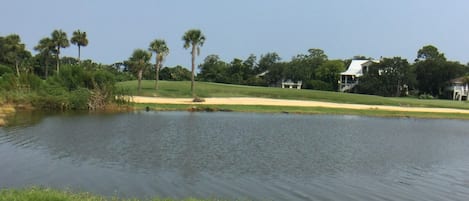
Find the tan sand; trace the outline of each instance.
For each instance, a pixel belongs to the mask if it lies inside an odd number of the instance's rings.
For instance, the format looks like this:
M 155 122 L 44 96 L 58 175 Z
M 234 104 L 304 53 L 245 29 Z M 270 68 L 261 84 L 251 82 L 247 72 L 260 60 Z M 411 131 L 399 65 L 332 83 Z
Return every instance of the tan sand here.
M 252 105 L 275 106 L 287 106 L 310 107 L 339 108 L 346 109 L 369 110 L 403 111 L 412 112 L 420 112 L 443 113 L 456 113 L 469 114 L 469 110 L 460 109 L 442 108 L 409 107 L 375 105 L 353 104 L 348 104 L 314 101 L 292 100 L 280 99 L 258 98 L 243 97 L 221 98 L 205 98 L 205 102 L 199 103 L 195 103 L 189 98 L 170 98 L 150 97 L 134 96 L 132 101 L 136 103 L 145 103 L 168 104 L 209 105 Z

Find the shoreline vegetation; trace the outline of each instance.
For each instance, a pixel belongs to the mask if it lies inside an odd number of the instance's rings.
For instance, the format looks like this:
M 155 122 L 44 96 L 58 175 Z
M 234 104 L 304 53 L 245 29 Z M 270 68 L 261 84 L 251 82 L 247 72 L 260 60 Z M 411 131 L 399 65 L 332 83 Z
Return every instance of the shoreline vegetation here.
M 15 113 L 16 111 L 15 107 L 13 105 L 5 104 L 1 104 L 0 102 L 0 127 L 3 126 L 7 124 L 6 117 Z
M 0 201 L 13 201 L 11 200 L 20 201 L 49 201 L 53 200 L 68 201 L 174 201 L 178 200 L 185 201 L 202 201 L 202 199 L 189 198 L 183 199 L 159 198 L 145 199 L 125 198 L 121 198 L 114 196 L 108 197 L 96 195 L 90 193 L 84 192 L 73 192 L 65 190 L 60 190 L 45 188 L 31 187 L 33 188 L 15 189 L 0 189 Z M 217 198 L 212 200 L 218 200 Z
M 159 81 L 159 90 L 154 90 L 154 80 L 142 80 L 140 93 L 137 89 L 137 81 L 116 82 L 116 90 L 121 92 L 116 97 L 119 101 L 109 102 L 104 107 L 104 112 L 122 112 L 136 110 L 173 111 L 206 112 L 243 112 L 266 113 L 312 114 L 349 115 L 380 117 L 448 119 L 456 119 L 469 120 L 469 102 L 431 99 L 419 99 L 415 97 L 398 98 L 346 93 L 312 90 L 303 90 L 248 86 L 203 82 L 197 82 L 196 94 L 205 102 L 193 102 L 190 87 L 190 81 Z M 14 114 L 15 110 L 44 110 L 40 107 L 36 107 L 25 99 L 19 102 L 13 102 L 3 101 L 4 105 L 0 105 L 0 126 L 5 126 L 9 115 Z

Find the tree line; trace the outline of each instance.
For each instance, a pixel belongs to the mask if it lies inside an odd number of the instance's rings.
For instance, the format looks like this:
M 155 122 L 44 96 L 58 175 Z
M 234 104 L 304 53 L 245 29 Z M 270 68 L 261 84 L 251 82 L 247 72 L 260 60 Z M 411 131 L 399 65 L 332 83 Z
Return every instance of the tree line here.
M 155 90 L 158 90 L 158 80 L 191 80 L 191 86 L 192 95 L 196 97 L 194 80 L 200 81 L 259 86 L 278 86 L 283 80 L 302 81 L 304 89 L 338 91 L 339 85 L 340 72 L 344 72 L 353 59 L 374 59 L 360 55 L 349 59 L 330 59 L 322 49 L 312 48 L 301 54 L 294 56 L 289 60 L 283 60 L 276 52 L 271 52 L 258 56 L 251 54 L 245 59 L 235 58 L 228 62 L 224 61 L 217 55 L 208 55 L 198 66 L 195 61 L 206 39 L 205 35 L 198 29 L 190 29 L 182 35 L 182 47 L 191 51 L 191 64 L 190 71 L 183 66 L 169 67 L 163 67 L 164 60 L 170 54 L 170 49 L 164 39 L 155 39 L 149 42 L 148 47 L 134 50 L 130 57 L 123 62 L 105 65 L 81 58 L 81 48 L 87 46 L 89 42 L 86 33 L 79 30 L 73 31 L 72 36 L 69 40 L 67 34 L 61 30 L 53 30 L 49 37 L 42 38 L 34 48 L 38 53 L 34 55 L 26 49 L 19 36 L 15 34 L 0 37 L 0 90 L 9 91 L 28 89 L 33 89 L 51 92 L 49 87 L 63 88 L 66 93 L 73 93 L 79 90 L 87 94 L 88 100 L 97 94 L 109 98 L 111 93 L 104 90 L 116 90 L 111 87 L 98 87 L 106 83 L 113 85 L 114 82 L 138 79 L 138 91 L 141 91 L 141 79 L 155 80 Z M 431 97 L 445 98 L 449 96 L 445 89 L 450 85 L 450 80 L 459 77 L 468 75 L 469 67 L 454 61 L 448 61 L 444 55 L 435 46 L 427 45 L 418 50 L 415 61 L 411 63 L 400 57 L 382 58 L 370 67 L 352 92 L 385 96 L 427 95 Z M 70 47 L 70 43 L 78 47 L 77 57 L 60 57 L 61 49 Z M 150 62 L 154 54 L 154 65 Z M 194 73 L 198 67 L 199 73 Z M 97 93 L 96 89 L 103 90 Z
M 416 58 L 412 64 L 400 57 L 382 58 L 377 60 L 369 57 L 359 56 L 344 60 L 329 60 L 327 55 L 320 49 L 309 49 L 307 53 L 292 57 L 290 61 L 283 61 L 278 54 L 274 52 L 261 55 L 259 59 L 253 54 L 244 60 L 236 58 L 229 62 L 222 61 L 217 55 L 209 55 L 199 66 L 200 72 L 197 77 L 202 81 L 246 85 L 269 86 L 279 86 L 282 81 L 286 79 L 304 82 L 303 88 L 317 90 L 338 91 L 339 85 L 340 73 L 345 71 L 353 59 L 374 61 L 357 85 L 351 92 L 365 94 L 385 96 L 412 96 L 446 98 L 450 98 L 451 95 L 447 89 L 451 85 L 450 80 L 456 78 L 469 75 L 469 65 L 464 65 L 456 61 L 448 61 L 444 55 L 435 46 L 427 45 L 418 50 Z

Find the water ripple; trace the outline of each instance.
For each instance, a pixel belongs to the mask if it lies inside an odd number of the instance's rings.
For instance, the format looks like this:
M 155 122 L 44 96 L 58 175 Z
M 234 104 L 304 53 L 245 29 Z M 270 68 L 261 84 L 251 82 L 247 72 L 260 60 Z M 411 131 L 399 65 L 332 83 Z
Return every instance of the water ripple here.
M 150 112 L 113 115 L 56 116 L 48 118 L 35 125 L 0 129 L 0 175 L 1 187 L 21 186 L 31 184 L 51 186 L 67 186 L 106 195 L 119 195 L 133 197 L 166 197 L 183 198 L 188 197 L 261 200 L 466 200 L 469 196 L 469 160 L 466 156 L 469 151 L 469 135 L 461 132 L 469 129 L 465 121 L 399 119 L 329 116 L 215 113 Z

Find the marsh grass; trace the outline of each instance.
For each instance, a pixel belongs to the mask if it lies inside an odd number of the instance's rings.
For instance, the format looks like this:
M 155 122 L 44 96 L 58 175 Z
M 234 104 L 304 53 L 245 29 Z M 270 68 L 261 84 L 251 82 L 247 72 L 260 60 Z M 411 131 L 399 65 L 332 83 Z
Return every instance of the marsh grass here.
M 137 199 L 130 199 L 114 197 L 106 197 L 90 194 L 92 193 L 76 193 L 69 191 L 63 191 L 45 188 L 41 188 L 33 187 L 34 188 L 18 189 L 6 189 L 0 190 L 0 201 L 176 201 L 176 199 L 164 198 L 156 198 L 143 200 Z M 187 198 L 182 201 L 201 201 L 203 200 L 191 198 Z

